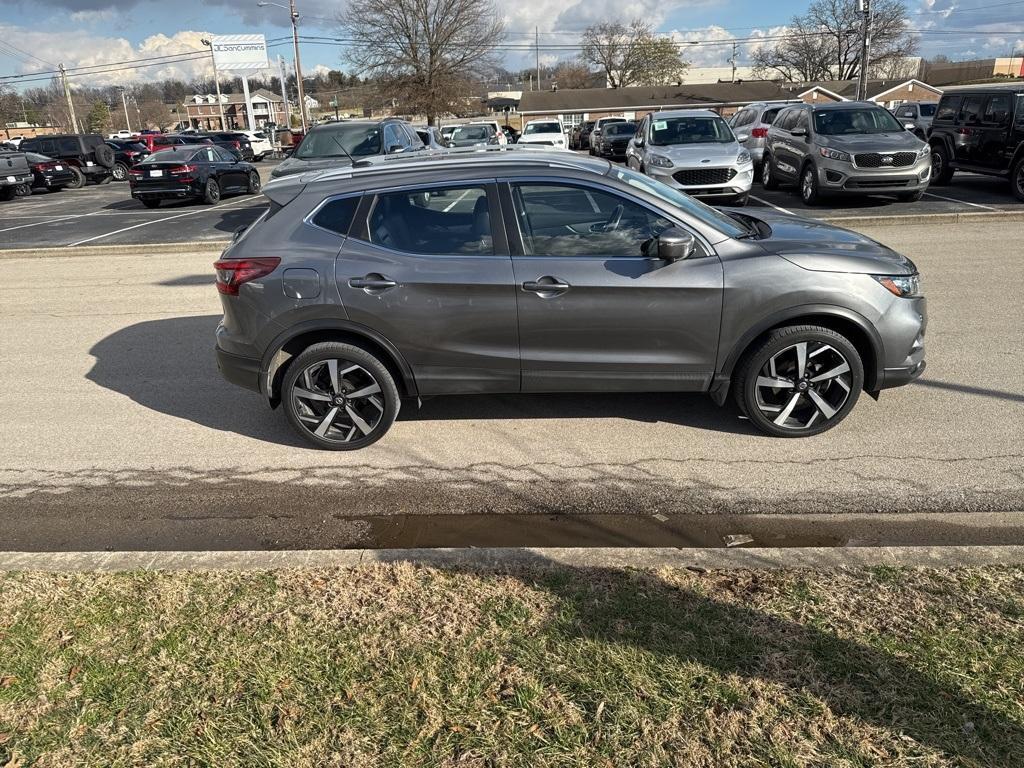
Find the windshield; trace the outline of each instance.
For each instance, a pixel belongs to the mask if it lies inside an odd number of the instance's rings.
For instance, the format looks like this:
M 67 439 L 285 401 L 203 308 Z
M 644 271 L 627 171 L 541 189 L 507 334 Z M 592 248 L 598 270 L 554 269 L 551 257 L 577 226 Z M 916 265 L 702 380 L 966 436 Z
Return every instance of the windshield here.
M 462 126 L 455 129 L 452 134 L 452 140 L 467 140 L 486 141 L 492 134 L 493 130 L 489 126 L 481 125 L 471 125 L 469 126 Z
M 561 127 L 559 123 L 555 122 L 544 122 L 542 123 L 531 123 L 526 126 L 524 131 L 524 135 L 527 135 L 539 133 L 561 133 Z
M 607 126 L 602 129 L 602 133 L 607 136 L 618 136 L 633 135 L 636 130 L 636 124 L 630 123 L 622 123 Z
M 715 143 L 729 143 L 735 140 L 731 130 L 722 118 L 715 116 L 687 116 L 683 117 L 671 117 L 653 121 L 650 144 L 657 146 L 680 145 Z
M 33 163 L 38 163 L 51 162 L 51 158 L 47 156 L 30 152 L 27 152 L 26 155 L 28 162 Z
M 193 147 L 188 149 L 168 149 L 159 151 L 142 160 L 139 164 L 151 164 L 167 162 L 186 162 L 194 158 L 197 152 Z
M 341 124 L 312 130 L 303 139 L 293 155 L 300 159 L 309 159 L 346 157 L 346 152 L 353 157 L 377 155 L 381 153 L 381 130 L 378 124 Z
M 614 166 L 609 173 L 609 175 L 632 186 L 654 195 L 673 206 L 680 209 L 729 237 L 738 237 L 749 234 L 749 230 L 740 225 L 737 221 L 723 213 L 703 203 L 652 178 L 627 168 Z
M 875 134 L 893 132 L 903 133 L 905 129 L 898 123 L 891 113 L 883 108 L 859 108 L 815 111 L 814 116 L 814 127 L 817 134 L 828 136 L 858 134 Z
M 925 104 L 920 104 L 919 108 L 920 110 L 920 115 L 926 117 L 933 117 L 936 112 L 937 104 L 931 103 Z

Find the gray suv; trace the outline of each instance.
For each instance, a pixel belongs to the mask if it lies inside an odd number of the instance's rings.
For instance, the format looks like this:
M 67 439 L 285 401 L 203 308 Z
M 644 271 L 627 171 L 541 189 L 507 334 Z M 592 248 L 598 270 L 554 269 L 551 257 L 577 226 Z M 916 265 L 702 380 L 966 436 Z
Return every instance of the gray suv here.
M 394 422 L 403 398 L 475 393 L 706 391 L 720 406 L 731 396 L 758 430 L 781 437 L 815 435 L 841 422 L 861 394 L 909 383 L 924 370 L 925 303 L 913 262 L 863 235 L 767 210 L 721 212 L 634 170 L 565 152 L 514 149 L 447 151 L 418 161 L 401 158 L 273 181 L 265 187 L 270 209 L 225 250 L 215 266 L 224 315 L 216 331 L 216 354 L 223 376 L 281 406 L 297 433 L 317 447 L 342 450 L 362 448 L 379 439 Z
M 895 117 L 905 128 L 923 141 L 927 141 L 927 136 L 938 106 L 937 102 L 906 102 L 892 110 Z
M 866 102 L 843 102 L 824 105 L 799 105 L 788 107 L 778 114 L 768 131 L 762 174 L 762 185 L 770 191 L 783 183 L 796 183 L 805 205 L 813 205 L 828 195 L 851 194 L 893 194 L 901 201 L 917 201 L 928 187 L 931 167 L 929 146 L 905 129 L 890 112 L 875 104 Z
M 769 128 L 774 120 L 781 110 L 794 102 L 756 102 L 742 108 L 730 119 L 729 124 L 739 141 L 750 153 L 754 165 L 755 177 L 759 177 L 761 172 L 764 149 Z

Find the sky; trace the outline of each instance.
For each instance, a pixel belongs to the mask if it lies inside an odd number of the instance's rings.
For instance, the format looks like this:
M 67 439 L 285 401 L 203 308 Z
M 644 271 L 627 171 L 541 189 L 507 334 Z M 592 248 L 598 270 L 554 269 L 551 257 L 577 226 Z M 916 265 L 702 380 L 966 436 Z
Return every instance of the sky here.
M 61 62 L 70 68 L 205 50 L 199 41 L 208 34 L 263 33 L 271 44 L 270 56 L 292 57 L 287 10 L 275 6 L 258 7 L 255 0 L 0 0 L 0 77 L 48 72 Z M 505 65 L 512 70 L 532 66 L 535 53 L 513 47 L 533 44 L 535 27 L 540 29 L 541 59 L 547 64 L 572 55 L 568 50 L 545 50 L 545 45 L 572 46 L 580 29 L 602 20 L 642 18 L 679 41 L 699 41 L 683 48 L 684 57 L 695 66 L 722 66 L 730 56 L 733 40 L 740 40 L 739 65 L 745 64 L 758 38 L 779 33 L 792 15 L 805 11 L 808 0 L 619 0 L 561 0 L 557 3 L 534 0 L 498 0 L 507 27 Z M 906 0 L 913 28 L 923 30 L 919 46 L 922 55 L 946 54 L 950 59 L 999 57 L 1024 50 L 1024 0 Z M 208 58 L 199 58 L 135 69 L 129 67 L 71 80 L 92 85 L 107 85 L 173 77 L 187 79 L 210 72 Z M 321 36 L 339 35 L 337 17 L 344 12 L 344 0 L 297 0 L 302 34 Z M 303 69 L 307 74 L 318 69 L 348 69 L 340 45 L 306 43 L 301 46 Z M 46 81 L 6 80 L 17 87 L 44 86 Z

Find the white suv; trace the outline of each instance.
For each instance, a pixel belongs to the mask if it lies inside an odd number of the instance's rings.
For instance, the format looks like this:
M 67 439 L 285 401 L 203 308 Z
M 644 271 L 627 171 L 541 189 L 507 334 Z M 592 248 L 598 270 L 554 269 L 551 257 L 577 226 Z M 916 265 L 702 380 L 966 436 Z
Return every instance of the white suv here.
M 547 119 L 528 121 L 516 144 L 532 144 L 540 146 L 547 146 L 559 149 L 567 149 L 567 143 L 564 128 L 560 121 Z
M 239 131 L 249 138 L 249 139 L 254 156 L 253 161 L 261 161 L 265 156 L 273 152 L 273 146 L 267 135 L 260 131 L 247 131 Z

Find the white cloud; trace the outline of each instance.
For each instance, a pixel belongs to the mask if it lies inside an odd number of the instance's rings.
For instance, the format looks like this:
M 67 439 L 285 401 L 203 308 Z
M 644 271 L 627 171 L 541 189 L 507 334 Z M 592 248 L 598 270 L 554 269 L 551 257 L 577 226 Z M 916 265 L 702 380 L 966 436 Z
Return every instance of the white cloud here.
M 77 11 L 70 14 L 69 19 L 75 23 L 92 25 L 97 23 L 113 21 L 117 15 L 116 11 L 111 8 L 99 10 L 98 9 Z

